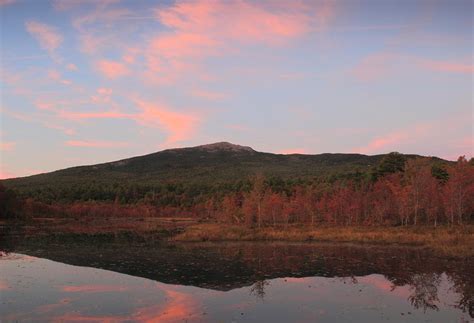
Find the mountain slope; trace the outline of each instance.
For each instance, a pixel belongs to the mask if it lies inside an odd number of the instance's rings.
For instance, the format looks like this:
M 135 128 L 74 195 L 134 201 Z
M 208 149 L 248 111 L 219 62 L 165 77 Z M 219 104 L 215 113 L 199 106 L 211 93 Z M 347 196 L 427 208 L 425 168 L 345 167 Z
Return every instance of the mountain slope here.
M 50 190 L 69 189 L 94 183 L 94 185 L 135 185 L 158 186 L 170 183 L 179 183 L 187 185 L 213 186 L 217 184 L 228 183 L 244 180 L 253 175 L 261 173 L 268 177 L 273 176 L 284 180 L 307 179 L 313 179 L 317 177 L 344 176 L 357 173 L 366 173 L 382 159 L 384 155 L 369 156 L 358 154 L 332 154 L 306 155 L 298 154 L 286 155 L 258 152 L 249 147 L 222 142 L 213 144 L 188 148 L 170 149 L 142 156 L 101 164 L 75 167 L 22 178 L 10 179 L 2 181 L 4 185 L 22 192 L 31 192 L 35 190 Z M 410 158 L 416 155 L 405 155 Z

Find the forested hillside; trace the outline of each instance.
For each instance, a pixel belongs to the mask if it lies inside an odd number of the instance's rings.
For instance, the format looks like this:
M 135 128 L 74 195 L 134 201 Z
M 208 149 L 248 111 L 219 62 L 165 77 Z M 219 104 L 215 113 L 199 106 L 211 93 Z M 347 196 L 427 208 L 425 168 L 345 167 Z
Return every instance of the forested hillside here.
M 474 207 L 474 165 L 463 157 L 454 163 L 435 158 L 391 153 L 386 155 L 372 156 L 354 154 L 280 155 L 256 152 L 250 148 L 223 143 L 167 151 L 105 164 L 72 168 L 46 174 L 3 181 L 6 188 L 0 194 L 3 204 L 3 213 L 10 217 L 51 215 L 56 216 L 156 216 L 189 217 L 227 223 L 244 224 L 251 227 L 278 226 L 296 223 L 341 225 L 416 225 L 420 223 L 436 225 L 440 223 L 463 224 L 473 221 Z
M 219 195 L 231 192 L 247 191 L 251 188 L 250 178 L 258 174 L 265 177 L 269 186 L 279 191 L 283 190 L 290 191 L 294 185 L 318 182 L 332 182 L 343 179 L 350 179 L 357 182 L 369 179 L 374 169 L 385 155 L 370 156 L 358 154 L 332 154 L 304 155 L 300 154 L 284 155 L 258 152 L 250 148 L 226 143 L 217 143 L 197 147 L 167 150 L 143 156 L 97 165 L 75 167 L 33 176 L 1 181 L 5 186 L 14 190 L 24 197 L 30 197 L 46 202 L 61 201 L 65 202 L 80 201 L 117 201 L 121 203 L 132 203 L 152 199 L 157 203 L 167 205 L 193 204 L 204 197 Z M 415 158 L 415 155 L 407 155 L 406 158 Z

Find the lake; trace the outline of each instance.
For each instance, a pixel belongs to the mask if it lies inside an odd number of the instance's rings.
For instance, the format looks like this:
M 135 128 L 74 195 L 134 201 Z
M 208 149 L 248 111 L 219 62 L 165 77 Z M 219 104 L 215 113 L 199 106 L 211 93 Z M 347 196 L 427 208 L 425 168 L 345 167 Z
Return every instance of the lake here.
M 474 317 L 474 261 L 470 259 L 449 259 L 437 256 L 425 249 L 410 247 L 382 247 L 341 244 L 263 242 L 245 243 L 189 243 L 173 244 L 158 242 L 114 241 L 85 241 L 80 242 L 64 240 L 19 242 L 5 249 L 0 259 L 0 321 L 143 322 L 391 322 L 472 322 Z

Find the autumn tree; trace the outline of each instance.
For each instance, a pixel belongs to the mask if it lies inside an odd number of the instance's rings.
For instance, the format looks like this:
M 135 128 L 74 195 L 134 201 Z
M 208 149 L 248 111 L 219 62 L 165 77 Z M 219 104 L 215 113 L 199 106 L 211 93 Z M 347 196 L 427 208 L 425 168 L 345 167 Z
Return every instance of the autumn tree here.
M 271 191 L 267 191 L 264 196 L 262 203 L 262 211 L 265 216 L 270 218 L 272 225 L 276 226 L 278 218 L 281 218 L 285 201 L 282 195 Z
M 222 208 L 223 218 L 227 220 L 227 222 L 234 222 L 238 224 L 242 223 L 241 211 L 240 213 L 241 207 L 240 208 L 241 201 L 241 197 L 237 194 L 229 194 L 224 197 L 222 203 Z
M 467 214 L 471 215 L 474 204 L 474 167 L 469 164 L 464 156 L 460 156 L 455 165 L 449 169 L 449 173 L 450 179 L 445 186 L 444 192 L 444 199 L 447 210 L 450 216 L 450 223 L 454 224 L 456 216 L 458 224 L 462 224 L 465 215 Z
M 428 159 L 422 158 L 416 158 L 418 159 L 409 160 L 406 165 L 405 176 L 407 184 L 413 211 L 413 224 L 417 226 L 419 215 L 420 217 L 420 211 L 429 198 L 426 194 L 427 188 L 430 184 L 433 179 L 431 172 L 431 168 Z

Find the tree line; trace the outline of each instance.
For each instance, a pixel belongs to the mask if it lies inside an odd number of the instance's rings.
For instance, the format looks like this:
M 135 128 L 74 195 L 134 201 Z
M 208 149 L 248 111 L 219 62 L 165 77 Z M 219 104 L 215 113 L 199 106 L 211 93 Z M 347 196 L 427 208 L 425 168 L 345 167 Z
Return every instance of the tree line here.
M 260 174 L 250 179 L 232 183 L 223 183 L 212 186 L 202 185 L 187 186 L 179 183 L 168 183 L 155 187 L 118 185 L 101 187 L 93 184 L 79 198 L 67 197 L 67 192 L 77 192 L 80 188 L 64 188 L 64 194 L 45 200 L 43 195 L 20 196 L 0 185 L 0 215 L 5 218 L 26 217 L 43 215 L 62 216 L 169 216 L 195 217 L 204 220 L 245 225 L 253 227 L 272 226 L 286 226 L 291 224 L 351 226 L 356 225 L 407 225 L 429 224 L 435 226 L 440 224 L 461 225 L 472 222 L 474 218 L 474 167 L 472 159 L 468 162 L 463 156 L 451 164 L 435 162 L 428 158 L 406 159 L 402 154 L 392 153 L 384 157 L 380 163 L 368 174 L 351 174 L 335 178 L 307 180 L 285 180 Z
M 396 161 L 400 155 L 390 155 L 372 174 L 373 181 L 364 182 L 342 181 L 304 186 L 295 186 L 290 194 L 276 192 L 266 187 L 264 177 L 258 176 L 254 179 L 252 191 L 245 193 L 236 193 L 225 196 L 222 200 L 209 200 L 209 216 L 223 222 L 242 223 L 255 227 L 286 225 L 293 223 L 304 223 L 312 226 L 322 224 L 347 226 L 356 225 L 407 225 L 430 224 L 436 226 L 441 223 L 462 225 L 473 221 L 474 211 L 474 168 L 464 157 L 460 157 L 454 165 L 445 167 L 431 164 L 428 159 L 414 159 L 401 163 Z

